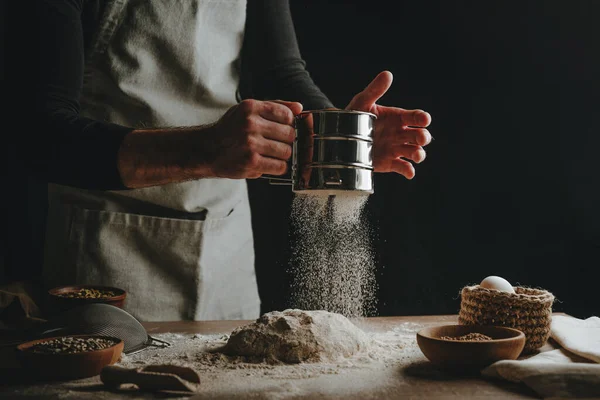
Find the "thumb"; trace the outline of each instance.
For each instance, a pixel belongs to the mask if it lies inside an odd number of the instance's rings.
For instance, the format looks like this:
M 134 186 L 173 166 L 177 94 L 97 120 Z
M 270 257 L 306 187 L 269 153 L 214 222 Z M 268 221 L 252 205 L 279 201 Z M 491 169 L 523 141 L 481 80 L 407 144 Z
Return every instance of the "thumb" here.
M 376 101 L 384 95 L 391 86 L 393 79 L 392 73 L 388 71 L 383 71 L 376 76 L 369 84 L 366 88 L 355 96 L 354 97 L 346 108 L 351 110 L 370 111 Z
M 297 102 L 278 100 L 270 100 L 273 102 L 281 104 L 287 106 L 292 112 L 294 116 L 295 116 L 301 113 L 303 109 L 303 105 L 301 103 Z

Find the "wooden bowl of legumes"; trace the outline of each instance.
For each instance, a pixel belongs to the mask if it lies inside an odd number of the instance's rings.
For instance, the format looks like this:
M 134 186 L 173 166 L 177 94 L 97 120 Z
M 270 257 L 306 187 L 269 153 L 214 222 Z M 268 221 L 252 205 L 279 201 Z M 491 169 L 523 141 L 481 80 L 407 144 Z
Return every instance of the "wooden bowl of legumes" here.
M 86 378 L 99 375 L 105 366 L 114 364 L 120 359 L 124 346 L 123 340 L 114 337 L 95 335 L 67 335 L 30 341 L 17 346 L 18 359 L 22 366 L 35 378 L 54 380 L 66 380 Z
M 64 286 L 56 287 L 48 291 L 50 297 L 49 301 L 52 312 L 56 312 L 65 311 L 79 306 L 96 303 L 103 303 L 118 307 L 123 308 L 127 294 L 125 290 L 115 287 L 95 285 L 76 285 L 72 286 Z
M 524 347 L 526 338 L 522 331 L 508 327 L 498 326 L 456 325 L 444 325 L 425 328 L 417 332 L 417 343 L 424 355 L 434 364 L 441 367 L 447 367 L 457 372 L 464 370 L 476 370 L 501 360 L 513 360 L 518 358 Z

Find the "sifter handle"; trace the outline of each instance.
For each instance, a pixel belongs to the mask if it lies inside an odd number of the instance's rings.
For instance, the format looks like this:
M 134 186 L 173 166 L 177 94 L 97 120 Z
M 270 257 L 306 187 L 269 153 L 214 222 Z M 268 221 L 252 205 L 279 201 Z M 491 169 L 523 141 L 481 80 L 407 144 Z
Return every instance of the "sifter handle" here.
M 260 178 L 269 180 L 269 184 L 274 185 L 290 185 L 292 184 L 292 180 L 287 178 L 276 177 L 267 175 L 264 175 L 260 177 Z

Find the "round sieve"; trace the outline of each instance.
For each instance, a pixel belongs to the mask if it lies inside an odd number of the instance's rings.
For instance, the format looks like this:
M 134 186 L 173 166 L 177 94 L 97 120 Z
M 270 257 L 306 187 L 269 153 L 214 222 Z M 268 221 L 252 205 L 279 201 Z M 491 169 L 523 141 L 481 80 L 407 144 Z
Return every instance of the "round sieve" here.
M 110 336 L 124 340 L 124 354 L 132 354 L 138 352 L 148 347 L 169 347 L 170 343 L 151 337 L 139 321 L 129 313 L 120 308 L 106 304 L 97 303 L 82 306 L 69 310 L 57 315 L 37 329 L 37 337 L 47 337 L 70 334 L 88 334 Z

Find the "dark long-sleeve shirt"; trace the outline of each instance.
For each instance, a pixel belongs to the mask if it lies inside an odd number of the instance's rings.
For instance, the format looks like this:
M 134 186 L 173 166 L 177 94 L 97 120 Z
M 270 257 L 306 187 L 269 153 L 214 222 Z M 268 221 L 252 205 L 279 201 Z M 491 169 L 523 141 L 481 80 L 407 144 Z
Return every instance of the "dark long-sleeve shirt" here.
M 105 2 L 101 0 L 38 0 L 30 2 L 16 1 L 7 6 L 8 30 L 6 36 L 10 63 L 7 76 L 19 83 L 12 96 L 19 111 L 26 110 L 27 120 L 23 122 L 23 129 L 12 132 L 17 156 L 32 175 L 41 180 L 85 188 L 107 190 L 124 188 L 117 169 L 117 153 L 123 138 L 132 128 L 86 118 L 79 115 L 80 105 L 78 100 L 81 93 L 86 49 L 101 18 Z M 293 100 L 303 103 L 305 109 L 332 107 L 331 103 L 312 81 L 299 52 L 288 2 L 284 0 L 248 0 L 246 32 L 242 51 L 240 93 L 242 98 Z

